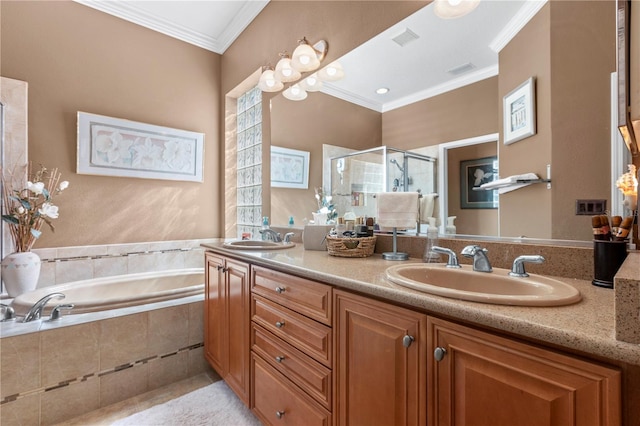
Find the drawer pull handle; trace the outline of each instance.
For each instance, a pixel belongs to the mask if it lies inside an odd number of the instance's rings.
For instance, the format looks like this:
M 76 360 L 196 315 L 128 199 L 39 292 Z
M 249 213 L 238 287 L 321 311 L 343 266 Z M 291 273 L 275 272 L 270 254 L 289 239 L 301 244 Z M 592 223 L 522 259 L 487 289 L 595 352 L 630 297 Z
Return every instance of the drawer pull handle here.
M 407 335 L 405 335 L 402 340 L 403 346 L 406 348 L 410 347 L 410 346 L 414 341 L 415 340 L 413 336 Z
M 279 419 L 281 419 L 285 414 L 285 412 L 283 411 L 277 411 L 276 413 L 276 417 Z
M 287 289 L 283 287 L 279 287 L 279 286 L 275 288 L 275 291 L 279 294 L 281 294 L 285 292 L 286 290 Z
M 276 356 L 275 359 L 278 363 L 280 363 L 285 360 L 285 356 Z
M 446 354 L 446 349 L 441 347 L 436 347 L 436 348 L 434 351 L 434 357 L 436 361 L 442 361 L 444 357 Z
M 281 328 L 284 327 L 285 323 L 284 321 L 279 321 L 275 323 L 275 325 L 277 328 Z

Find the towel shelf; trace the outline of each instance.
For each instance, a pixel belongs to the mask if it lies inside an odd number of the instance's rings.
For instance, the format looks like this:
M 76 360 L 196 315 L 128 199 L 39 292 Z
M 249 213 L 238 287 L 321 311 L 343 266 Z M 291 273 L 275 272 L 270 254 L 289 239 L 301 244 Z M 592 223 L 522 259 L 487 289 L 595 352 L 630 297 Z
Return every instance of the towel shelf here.
M 545 183 L 549 184 L 551 183 L 551 179 L 519 179 L 512 183 L 513 184 L 502 186 L 504 187 L 489 188 L 473 187 L 472 190 L 475 191 L 489 191 L 496 190 L 518 184 L 526 183 L 529 184 Z

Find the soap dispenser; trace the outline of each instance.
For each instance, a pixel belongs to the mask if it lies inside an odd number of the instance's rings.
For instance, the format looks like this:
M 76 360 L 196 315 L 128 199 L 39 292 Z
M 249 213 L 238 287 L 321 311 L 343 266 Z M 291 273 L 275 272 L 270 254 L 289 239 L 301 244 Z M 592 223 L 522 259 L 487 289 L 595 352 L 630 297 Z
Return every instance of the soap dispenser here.
M 269 229 L 269 218 L 266 216 L 264 216 L 262 220 L 262 226 L 261 228 L 262 230 Z M 267 233 L 261 232 L 262 236 L 262 240 L 266 240 L 268 238 L 266 234 Z
M 423 256 L 423 262 L 428 263 L 440 263 L 441 261 L 440 255 L 437 252 L 433 251 L 433 247 L 438 245 L 438 229 L 435 225 L 430 223 L 427 229 L 427 241 Z
M 456 227 L 454 224 L 454 220 L 458 217 L 456 216 L 451 216 L 447 218 L 447 224 L 445 228 L 445 233 L 448 234 L 456 234 Z

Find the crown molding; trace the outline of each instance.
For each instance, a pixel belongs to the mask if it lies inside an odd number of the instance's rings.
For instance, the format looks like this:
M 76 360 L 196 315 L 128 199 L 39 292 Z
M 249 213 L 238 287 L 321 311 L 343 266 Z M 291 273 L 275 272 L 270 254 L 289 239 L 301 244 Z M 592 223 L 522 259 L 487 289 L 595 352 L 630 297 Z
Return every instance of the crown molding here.
M 150 13 L 124 1 L 75 0 L 78 3 L 161 33 L 213 52 L 222 54 L 268 3 L 268 0 L 257 0 L 247 1 L 239 12 L 227 26 L 219 38 L 195 31 Z
M 503 29 L 488 46 L 495 52 L 499 53 L 518 33 L 542 8 L 549 0 L 528 0 L 525 4 Z
M 321 92 L 338 98 L 357 105 L 382 113 L 383 111 L 383 103 L 379 102 L 375 102 L 363 97 L 354 94 L 354 93 L 347 91 L 341 89 L 329 82 L 323 82 Z

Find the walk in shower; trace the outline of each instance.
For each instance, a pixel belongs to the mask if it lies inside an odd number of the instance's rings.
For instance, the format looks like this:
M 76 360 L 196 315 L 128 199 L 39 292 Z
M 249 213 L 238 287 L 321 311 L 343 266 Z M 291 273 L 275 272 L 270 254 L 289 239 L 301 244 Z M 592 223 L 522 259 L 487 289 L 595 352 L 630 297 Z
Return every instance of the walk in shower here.
M 352 212 L 357 216 L 375 217 L 376 213 L 375 194 L 381 192 L 419 192 L 423 194 L 434 194 L 437 189 L 437 178 L 436 159 L 428 156 L 384 146 L 335 157 L 331 159 L 331 194 L 339 216 L 343 216 L 346 212 Z

